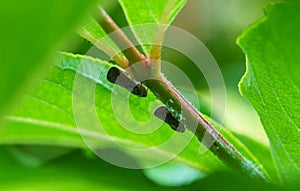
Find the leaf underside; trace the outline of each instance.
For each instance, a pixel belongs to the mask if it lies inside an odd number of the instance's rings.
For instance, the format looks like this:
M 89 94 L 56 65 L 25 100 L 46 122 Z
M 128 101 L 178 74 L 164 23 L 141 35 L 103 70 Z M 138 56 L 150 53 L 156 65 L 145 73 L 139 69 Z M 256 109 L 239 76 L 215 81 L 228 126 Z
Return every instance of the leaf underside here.
M 299 103 L 300 99 L 300 75 L 300 45 L 300 27 L 299 23 L 300 17 L 300 3 L 286 3 L 271 6 L 266 9 L 266 16 L 261 20 L 252 26 L 240 37 L 238 42 L 245 53 L 247 57 L 247 70 L 240 84 L 240 91 L 251 103 L 258 113 L 269 139 L 273 158 L 276 164 L 279 177 L 283 183 L 295 183 L 299 182 L 300 172 L 300 107 Z

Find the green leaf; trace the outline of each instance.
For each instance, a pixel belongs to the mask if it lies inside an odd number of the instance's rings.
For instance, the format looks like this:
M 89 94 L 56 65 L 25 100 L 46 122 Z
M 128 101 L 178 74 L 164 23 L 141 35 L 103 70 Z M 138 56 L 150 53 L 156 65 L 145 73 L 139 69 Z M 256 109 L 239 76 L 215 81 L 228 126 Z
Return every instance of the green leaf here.
M 10 190 L 14 191 L 19 190 L 58 190 L 62 191 L 77 190 L 151 190 L 165 190 L 146 179 L 146 178 L 141 171 L 124 169 L 111 165 L 97 158 L 88 159 L 79 152 L 73 152 L 65 156 L 48 162 L 42 166 L 35 168 L 30 168 L 19 163 L 17 158 L 12 153 L 10 147 L 2 147 L 0 149 L 0 169 L 2 173 L 0 173 L 0 190 Z
M 133 31 L 138 39 L 140 44 L 143 45 L 144 50 L 146 54 L 150 54 L 152 50 L 151 51 L 151 46 L 147 46 L 146 44 L 151 44 L 155 43 L 160 44 L 162 40 L 164 33 L 166 29 L 165 27 L 159 27 L 158 29 L 152 25 L 147 25 L 148 24 L 154 24 L 169 25 L 174 20 L 176 16 L 188 0 L 159 0 L 161 1 L 153 0 L 119 0 L 120 3 L 124 11 L 129 24 L 132 26 L 135 25 L 141 25 L 137 27 L 133 27 Z M 143 26 L 142 24 L 147 24 Z
M 91 17 L 88 17 L 86 21 L 81 25 L 78 31 L 79 34 L 84 38 L 88 40 L 95 45 L 100 49 L 104 49 L 108 47 L 112 49 L 110 50 L 114 52 L 118 52 L 120 51 L 119 49 L 114 43 L 111 39 L 107 38 L 104 37 L 107 36 L 107 35 L 103 28 L 99 25 L 95 19 Z M 104 44 L 100 44 L 99 41 L 103 43 Z
M 0 129 L 0 144 L 30 144 L 59 145 L 69 147 L 78 147 L 87 148 L 81 137 L 93 140 L 98 148 L 104 148 L 111 147 L 111 142 L 106 140 L 104 136 L 108 135 L 118 143 L 127 147 L 140 148 L 150 148 L 158 146 L 166 141 L 175 134 L 179 137 L 177 144 L 181 144 L 192 133 L 179 134 L 175 132 L 168 126 L 164 124 L 156 130 L 153 133 L 141 135 L 127 130 L 123 128 L 115 117 L 111 104 L 112 98 L 112 84 L 106 81 L 106 72 L 111 65 L 99 60 L 84 56 L 63 53 L 54 63 L 59 67 L 54 67 L 48 76 L 39 80 L 37 87 L 32 89 L 20 102 L 17 109 L 5 118 L 7 122 L 5 126 Z M 83 112 L 88 116 L 94 114 L 90 111 L 95 107 L 99 118 L 105 128 L 105 132 L 98 131 L 95 127 L 84 126 L 84 131 L 80 136 L 76 127 L 75 120 L 73 115 L 72 98 L 74 103 L 74 78 L 76 74 L 75 70 L 77 69 L 80 63 L 84 63 L 86 72 L 81 74 L 84 76 L 82 87 L 89 88 L 96 80 L 97 84 L 95 90 L 95 105 L 89 102 L 92 100 L 83 100 L 82 104 Z M 205 173 L 210 173 L 224 168 L 223 164 L 209 151 L 202 155 L 198 154 L 199 143 L 195 136 L 186 148 L 174 159 Z M 151 106 L 156 98 L 150 92 L 147 98 L 142 99 L 134 96 L 130 96 L 130 110 L 133 116 L 142 122 L 149 120 L 149 117 L 154 116 L 149 111 L 149 105 Z M 148 154 L 143 156 L 138 156 L 139 162 L 156 161 L 165 156 L 177 155 L 171 150 L 158 147 Z M 95 67 L 103 67 L 104 71 L 99 77 L 92 76 L 92 72 Z M 88 90 L 80 92 L 83 98 L 87 98 Z M 122 115 L 127 116 L 122 105 L 116 110 L 121 109 Z M 162 122 L 154 118 L 154 124 Z M 150 130 L 147 124 L 143 126 L 146 129 Z
M 78 30 L 78 34 L 89 41 L 96 46 L 96 47 L 105 52 L 106 55 L 110 57 L 107 59 L 113 58 L 116 62 L 120 64 L 125 63 L 124 66 L 125 66 L 127 61 L 126 59 L 120 50 L 116 45 L 109 37 L 104 30 L 97 22 L 94 18 L 90 17 L 88 17 L 86 21 L 82 24 Z
M 58 158 L 71 152 L 73 150 L 72 149 L 65 147 L 42 146 L 40 145 L 15 145 L 13 146 L 9 146 L 10 153 L 14 156 L 17 161 L 21 164 L 28 167 L 37 167 L 42 165 L 53 159 Z M 44 151 L 46 150 L 47 152 Z
M 247 70 L 240 84 L 240 91 L 252 104 L 258 113 L 270 141 L 272 156 L 275 161 L 280 179 L 284 183 L 295 183 L 299 182 L 300 170 L 300 135 L 299 131 L 300 123 L 300 107 L 299 103 L 300 99 L 300 63 L 300 45 L 300 27 L 299 23 L 300 17 L 300 3 L 286 3 L 271 6 L 266 9 L 266 16 L 247 30 L 240 38 L 238 42 L 241 47 L 247 56 Z
M 0 10 L 1 25 L 0 38 L 0 47 L 1 51 L 0 56 L 1 61 L 0 72 L 0 111 L 11 102 L 20 89 L 21 86 L 27 84 L 25 83 L 35 75 L 34 71 L 41 68 L 41 65 L 50 57 L 51 53 L 74 28 L 78 23 L 78 22 L 91 7 L 91 5 L 95 4 L 96 0 L 82 0 L 78 1 L 68 0 L 64 1 L 58 0 L 48 0 L 42 1 L 31 0 L 27 1 L 1 1 Z

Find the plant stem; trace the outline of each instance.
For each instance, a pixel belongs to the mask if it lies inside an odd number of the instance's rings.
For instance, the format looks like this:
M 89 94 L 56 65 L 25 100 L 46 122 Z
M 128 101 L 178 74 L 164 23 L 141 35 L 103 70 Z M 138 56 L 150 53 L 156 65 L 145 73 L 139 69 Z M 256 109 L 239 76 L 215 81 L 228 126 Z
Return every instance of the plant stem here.
M 130 63 L 145 62 L 146 62 L 146 57 L 138 51 L 138 50 L 133 44 L 127 37 L 124 33 L 117 25 L 112 19 L 105 11 L 103 8 L 99 7 L 99 13 L 101 17 L 97 19 L 99 23 L 102 27 L 107 33 L 108 34 L 115 32 L 114 35 L 110 36 L 115 43 L 119 47 L 130 62 Z M 126 49 L 123 48 L 126 47 Z
M 186 118 L 186 123 L 189 124 L 197 123 L 197 125 L 186 125 L 188 129 L 193 132 L 200 142 L 204 145 L 212 152 L 221 160 L 229 166 L 233 168 L 238 171 L 241 171 L 256 178 L 261 180 L 265 180 L 266 178 L 262 172 L 253 165 L 251 161 L 247 160 L 240 152 L 236 150 L 234 146 L 227 141 L 211 124 L 205 119 L 203 117 L 178 91 L 162 74 L 160 80 L 148 80 L 143 83 L 155 94 L 155 96 L 159 99 L 176 115 L 185 114 L 183 118 Z M 213 141 L 202 141 L 206 132 L 206 139 Z
M 191 104 L 190 102 L 186 100 L 166 78 L 161 73 L 156 79 L 143 81 L 143 84 L 147 86 L 154 94 L 158 99 L 162 101 L 175 116 L 180 116 L 184 114 L 185 121 L 189 130 L 193 132 L 200 142 L 204 145 L 220 159 L 229 166 L 236 170 L 261 180 L 267 180 L 263 172 L 260 171 L 252 162 L 247 159 L 231 144 L 215 129 L 213 125 L 206 120 Z M 125 44 L 131 48 L 124 50 L 124 55 L 128 56 L 128 60 L 132 62 L 132 63 L 144 61 L 149 62 L 145 65 L 151 64 L 135 47 L 127 37 L 112 20 L 101 8 L 101 21 L 99 23 L 107 33 L 116 32 L 116 39 L 111 39 L 121 48 Z M 206 133 L 205 139 L 211 140 L 209 141 L 204 141 L 203 138 Z M 197 125 L 188 125 L 193 123 Z

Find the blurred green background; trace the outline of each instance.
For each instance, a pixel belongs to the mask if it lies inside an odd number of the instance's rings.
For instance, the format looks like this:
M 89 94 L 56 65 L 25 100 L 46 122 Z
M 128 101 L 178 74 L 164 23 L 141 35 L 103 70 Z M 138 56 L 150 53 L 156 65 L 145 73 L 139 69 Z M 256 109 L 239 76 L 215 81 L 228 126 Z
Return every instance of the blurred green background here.
M 1 74 L 0 78 L 1 96 L 1 114 L 5 114 L 14 104 L 13 100 L 19 97 L 27 87 L 33 84 L 36 76 L 42 75 L 47 69 L 46 62 L 56 50 L 61 50 L 83 54 L 90 48 L 91 44 L 77 35 L 74 31 L 75 27 L 82 21 L 86 15 L 92 11 L 96 1 L 68 1 L 2 1 L 0 6 L 1 32 Z M 167 170 L 165 179 L 161 177 L 157 178 L 156 174 L 160 174 L 159 170 L 150 175 L 140 170 L 122 169 L 108 164 L 87 151 L 54 147 L 19 145 L 15 146 L 1 145 L 0 150 L 0 190 L 119 190 L 148 189 L 165 190 L 166 188 L 157 184 L 170 185 L 175 184 L 168 177 L 174 173 L 172 169 Z M 277 1 L 259 0 L 190 0 L 178 16 L 173 24 L 188 31 L 198 37 L 208 48 L 216 59 L 224 76 L 227 90 L 227 101 L 225 121 L 226 126 L 237 133 L 250 135 L 259 142 L 267 146 L 268 142 L 255 112 L 251 106 L 239 95 L 237 85 L 245 70 L 245 56 L 235 42 L 237 37 L 247 26 L 263 16 L 263 8 L 268 4 Z M 264 190 L 276 188 L 271 185 L 257 184 L 245 179 L 229 174 L 222 173 L 204 178 L 194 173 L 187 173 L 182 187 L 171 189 L 178 190 L 233 190 L 231 188 L 247 190 L 259 189 L 264 186 Z M 163 58 L 175 64 L 188 74 L 204 99 L 208 96 L 207 86 L 202 76 L 194 72 L 193 64 L 182 55 L 171 50 L 165 50 Z M 124 15 L 116 0 L 102 1 L 105 8 L 121 27 L 127 25 Z M 244 127 L 239 127 L 240 121 L 244 121 Z M 191 180 L 198 180 L 190 184 Z

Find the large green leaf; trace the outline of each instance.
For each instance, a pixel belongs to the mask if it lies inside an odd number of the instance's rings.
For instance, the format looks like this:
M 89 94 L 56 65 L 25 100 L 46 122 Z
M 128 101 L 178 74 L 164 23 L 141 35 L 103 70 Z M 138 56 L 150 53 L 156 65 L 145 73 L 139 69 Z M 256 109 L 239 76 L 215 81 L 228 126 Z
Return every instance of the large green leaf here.
M 300 17 L 300 3 L 285 3 L 266 8 L 266 16 L 247 30 L 240 38 L 238 42 L 247 56 L 247 71 L 240 84 L 240 91 L 252 104 L 258 113 L 269 138 L 273 157 L 276 163 L 278 173 L 283 183 L 294 183 L 299 181 L 300 171 L 300 107 L 299 103 L 300 99 L 300 53 L 300 35 L 300 27 L 299 23 Z
M 104 73 L 100 75 L 100 78 L 96 78 L 89 73 L 83 73 L 83 87 L 89 87 L 95 80 L 98 83 L 95 90 L 95 105 L 91 105 L 90 100 L 81 103 L 87 116 L 91 115 L 92 108 L 96 106 L 96 110 L 103 126 L 105 126 L 105 132 L 98 131 L 92 127 L 84 127 L 84 131 L 81 135 L 86 139 L 95 140 L 97 148 L 110 146 L 111 143 L 103 136 L 107 134 L 119 144 L 131 147 L 148 148 L 162 144 L 175 134 L 181 137 L 177 141 L 183 140 L 192 134 L 188 132 L 182 135 L 173 131 L 166 125 L 164 125 L 152 133 L 143 135 L 130 132 L 122 127 L 116 119 L 111 106 L 112 97 L 112 85 L 106 81 L 105 75 L 107 70 L 111 65 L 106 63 L 89 57 L 63 53 L 55 62 L 58 67 L 55 66 L 47 77 L 39 80 L 37 87 L 32 89 L 20 102 L 17 109 L 10 115 L 5 116 L 7 123 L 0 131 L 0 144 L 34 144 L 57 145 L 72 147 L 87 147 L 78 133 L 73 114 L 72 99 L 74 95 L 73 88 L 74 82 L 75 70 L 80 63 L 85 63 L 87 71 L 92 71 L 94 66 L 104 67 Z M 207 173 L 213 172 L 225 168 L 222 164 L 212 153 L 208 152 L 202 155 L 198 155 L 199 143 L 197 139 L 193 138 L 189 144 L 176 158 L 176 160 Z M 150 93 L 147 98 L 142 99 L 134 96 L 130 96 L 130 110 L 133 116 L 142 122 L 147 121 L 152 114 L 149 111 L 149 106 L 156 98 Z M 150 154 L 138 157 L 142 160 L 153 160 L 174 154 L 172 150 L 158 148 L 152 151 L 157 154 Z M 86 91 L 81 91 L 82 97 L 86 99 Z M 161 121 L 154 118 L 156 123 Z M 124 109 L 121 105 L 119 109 Z M 181 141 L 176 144 L 181 144 Z
M 77 1 L 69 0 L 64 1 L 58 0 L 48 0 L 42 1 L 30 0 L 28 1 L 1 1 L 0 6 L 1 29 L 0 34 L 0 47 L 1 51 L 0 56 L 1 61 L 0 72 L 0 110 L 4 106 L 8 104 L 19 90 L 22 85 L 34 76 L 33 71 L 41 68 L 39 64 L 45 63 L 51 54 L 51 53 L 74 28 L 78 22 L 91 7 L 91 5 L 95 4 L 96 0 L 81 0 Z
M 156 43 L 160 44 L 164 34 L 165 27 L 159 27 L 157 28 L 152 25 L 146 25 L 149 24 L 154 24 L 169 25 L 185 4 L 188 0 L 119 0 L 128 21 L 130 25 L 141 25 L 137 27 L 133 27 L 133 31 L 139 41 L 143 46 L 146 54 L 151 53 L 151 46 L 144 45 L 151 43 Z

